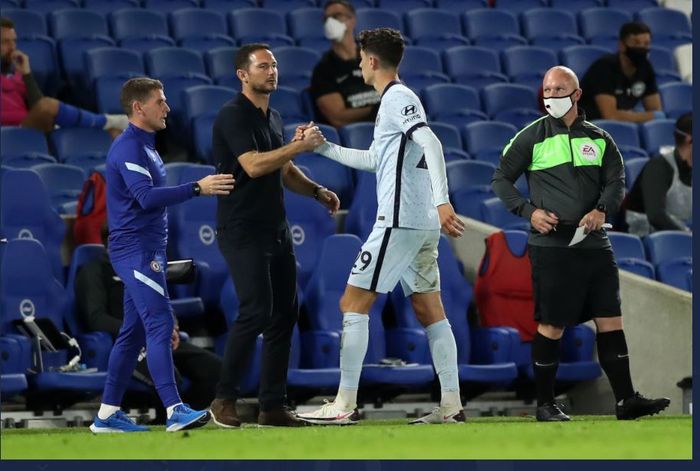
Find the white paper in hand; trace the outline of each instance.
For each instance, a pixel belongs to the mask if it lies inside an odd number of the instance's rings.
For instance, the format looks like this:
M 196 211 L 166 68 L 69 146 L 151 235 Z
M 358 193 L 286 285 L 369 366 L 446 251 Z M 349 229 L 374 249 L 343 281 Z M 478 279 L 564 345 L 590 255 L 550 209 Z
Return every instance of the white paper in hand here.
M 587 237 L 588 233 L 585 232 L 585 226 L 579 226 L 576 230 L 574 235 L 568 245 L 569 247 L 575 245 L 579 243 Z M 602 229 L 612 229 L 612 224 L 606 223 L 602 225 Z

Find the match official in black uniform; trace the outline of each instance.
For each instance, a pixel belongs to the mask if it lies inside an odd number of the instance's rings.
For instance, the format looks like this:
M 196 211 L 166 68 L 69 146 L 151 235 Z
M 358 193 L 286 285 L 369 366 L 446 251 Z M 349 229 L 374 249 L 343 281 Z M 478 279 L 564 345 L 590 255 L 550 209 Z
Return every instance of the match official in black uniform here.
M 220 249 L 229 267 L 240 303 L 240 314 L 230 330 L 224 356 L 221 377 L 211 409 L 213 421 L 223 427 L 240 427 L 235 405 L 239 392 L 239 384 L 253 352 L 257 336 L 264 333 L 259 395 L 260 406 L 259 425 L 299 426 L 304 424 L 285 408 L 286 394 L 286 380 L 293 328 L 298 318 L 298 307 L 296 295 L 296 262 L 283 202 L 283 185 L 290 190 L 316 199 L 333 213 L 339 208 L 339 200 L 334 193 L 307 178 L 291 161 L 298 154 L 311 151 L 324 142 L 317 132 L 307 137 L 301 127 L 294 141 L 284 146 L 282 121 L 278 112 L 269 107 L 270 94 L 276 90 L 278 77 L 277 62 L 266 44 L 250 44 L 240 47 L 235 60 L 235 71 L 242 84 L 242 92 L 222 107 L 213 126 L 213 153 L 218 172 L 235 174 L 237 184 L 234 192 L 218 200 L 217 219 L 217 238 Z

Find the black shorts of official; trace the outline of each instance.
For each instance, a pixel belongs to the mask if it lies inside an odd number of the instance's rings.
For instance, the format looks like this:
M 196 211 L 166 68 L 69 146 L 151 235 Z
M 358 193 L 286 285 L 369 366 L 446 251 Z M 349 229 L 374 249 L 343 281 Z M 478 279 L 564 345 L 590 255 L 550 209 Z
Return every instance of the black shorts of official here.
M 616 317 L 621 315 L 618 268 L 611 248 L 601 249 L 574 249 L 562 247 L 544 247 L 528 245 L 528 251 L 532 267 L 533 292 L 535 309 L 535 320 L 541 323 L 560 327 L 573 326 L 598 317 Z

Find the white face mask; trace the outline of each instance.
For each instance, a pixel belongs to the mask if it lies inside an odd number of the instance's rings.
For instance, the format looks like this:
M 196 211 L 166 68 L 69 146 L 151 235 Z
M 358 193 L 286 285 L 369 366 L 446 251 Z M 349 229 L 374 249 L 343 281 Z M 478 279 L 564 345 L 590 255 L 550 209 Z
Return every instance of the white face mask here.
M 326 38 L 332 41 L 339 42 L 342 40 L 347 29 L 347 26 L 342 22 L 334 18 L 330 17 L 326 21 L 324 25 L 324 33 Z
M 543 100 L 545 108 L 550 115 L 555 118 L 558 119 L 564 116 L 573 106 L 574 102 L 572 98 L 576 91 L 574 91 L 569 95 L 561 97 L 556 97 L 544 98 Z

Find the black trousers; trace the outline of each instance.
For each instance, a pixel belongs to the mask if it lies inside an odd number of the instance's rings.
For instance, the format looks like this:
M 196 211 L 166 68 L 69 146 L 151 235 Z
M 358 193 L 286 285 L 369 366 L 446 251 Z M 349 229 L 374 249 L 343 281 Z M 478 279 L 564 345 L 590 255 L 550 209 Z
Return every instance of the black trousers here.
M 236 399 L 240 392 L 239 384 L 253 353 L 257 336 L 263 334 L 263 342 L 260 377 L 259 398 L 261 410 L 267 411 L 282 407 L 286 400 L 286 382 L 293 329 L 298 317 L 298 306 L 296 294 L 296 261 L 290 233 L 286 224 L 276 230 L 256 228 L 249 225 L 220 228 L 217 233 L 219 248 L 229 267 L 239 300 L 239 315 L 230 330 L 224 354 L 221 376 L 217 389 L 216 397 L 220 399 Z

